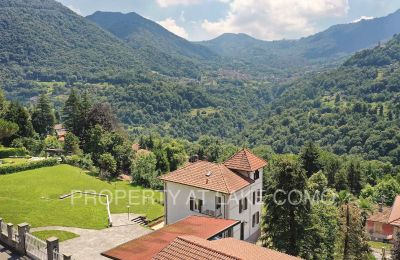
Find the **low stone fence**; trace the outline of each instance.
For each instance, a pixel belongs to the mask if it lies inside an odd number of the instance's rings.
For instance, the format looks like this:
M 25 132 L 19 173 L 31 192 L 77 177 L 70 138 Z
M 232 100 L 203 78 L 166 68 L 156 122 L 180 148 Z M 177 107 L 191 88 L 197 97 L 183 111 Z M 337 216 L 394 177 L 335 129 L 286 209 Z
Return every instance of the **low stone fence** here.
M 5 223 L 1 217 L 0 220 L 0 242 L 4 244 L 17 252 L 22 255 L 26 255 L 33 259 L 40 260 L 72 260 L 71 255 L 59 254 L 59 242 L 58 238 L 53 237 L 43 241 L 33 236 L 29 233 L 30 227 L 29 223 L 24 223 L 20 224 L 15 227 L 12 223 Z M 35 247 L 35 251 L 30 249 L 33 248 L 28 244 L 32 242 L 32 238 L 37 241 L 44 243 L 42 248 Z M 40 248 L 44 253 L 40 255 L 37 253 Z

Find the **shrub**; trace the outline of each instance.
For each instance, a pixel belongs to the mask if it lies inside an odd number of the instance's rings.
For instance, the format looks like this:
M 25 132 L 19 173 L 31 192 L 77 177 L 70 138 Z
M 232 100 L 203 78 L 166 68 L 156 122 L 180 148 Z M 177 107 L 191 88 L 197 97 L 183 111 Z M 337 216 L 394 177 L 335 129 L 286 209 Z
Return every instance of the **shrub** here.
M 34 169 L 44 167 L 49 167 L 58 164 L 58 160 L 55 158 L 49 158 L 51 159 L 46 159 L 38 161 L 35 161 L 24 163 L 12 165 L 8 165 L 2 166 L 0 168 L 0 175 L 4 174 L 8 174 L 22 171 Z
M 81 168 L 87 170 L 91 171 L 94 169 L 93 162 L 91 158 L 90 154 L 88 154 L 84 156 L 74 155 L 66 157 L 63 157 L 63 162 L 70 165 Z
M 0 158 L 5 158 L 15 156 L 25 156 L 27 154 L 27 150 L 24 148 L 0 148 Z

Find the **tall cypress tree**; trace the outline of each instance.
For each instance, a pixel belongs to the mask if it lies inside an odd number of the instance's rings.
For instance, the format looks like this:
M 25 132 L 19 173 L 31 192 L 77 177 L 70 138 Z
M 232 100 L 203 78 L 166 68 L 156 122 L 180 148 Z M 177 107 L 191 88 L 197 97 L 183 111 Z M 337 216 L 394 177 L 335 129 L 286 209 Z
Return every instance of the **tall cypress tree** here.
M 360 193 L 363 187 L 363 179 L 361 167 L 359 161 L 355 159 L 351 159 L 346 169 L 347 173 L 348 183 L 350 190 L 353 194 L 358 196 Z
M 55 122 L 55 117 L 54 112 L 52 108 L 52 106 L 46 94 L 41 94 L 39 97 L 38 101 L 33 113 L 32 118 L 32 123 L 34 128 L 37 133 L 44 137 L 47 135 L 52 133 Z
M 306 228 L 310 226 L 311 212 L 310 202 L 307 200 L 302 200 L 301 196 L 296 192 L 289 194 L 293 190 L 304 192 L 307 188 L 307 177 L 299 162 L 284 158 L 276 162 L 272 168 L 271 173 L 271 182 L 267 187 L 265 200 L 266 212 L 262 227 L 263 237 L 262 241 L 264 246 L 272 247 L 278 250 L 295 256 L 299 255 L 304 238 Z M 291 202 L 289 201 L 290 196 Z
M 306 170 L 308 178 L 309 177 L 310 177 L 315 173 L 321 170 L 321 166 L 318 160 L 319 158 L 319 153 L 318 149 L 313 142 L 309 141 L 304 147 L 300 156 L 301 158 L 303 168 Z
M 65 104 L 63 108 L 63 122 L 65 127 L 76 136 L 81 136 L 83 127 L 84 119 L 82 115 L 82 106 L 81 101 L 76 92 L 74 89 L 72 89 L 68 98 L 65 103 Z

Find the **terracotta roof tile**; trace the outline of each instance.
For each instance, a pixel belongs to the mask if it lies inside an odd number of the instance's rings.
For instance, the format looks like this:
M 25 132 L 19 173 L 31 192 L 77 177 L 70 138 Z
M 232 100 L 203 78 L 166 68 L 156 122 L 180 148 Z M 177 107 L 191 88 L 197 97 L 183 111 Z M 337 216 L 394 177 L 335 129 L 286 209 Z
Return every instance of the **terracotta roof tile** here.
M 217 164 L 203 161 L 199 161 L 188 165 L 175 171 L 160 177 L 161 180 L 173 182 L 191 186 L 203 189 L 215 191 L 227 194 L 230 194 L 247 186 L 254 182 L 250 179 L 235 173 L 222 164 Z
M 237 225 L 240 221 L 207 217 L 205 216 L 190 216 L 175 223 L 162 228 L 144 236 L 137 238 L 101 254 L 112 259 L 118 259 L 131 260 L 136 259 L 145 260 L 150 259 L 167 246 L 176 238 L 183 235 L 193 235 L 205 239 L 209 239 L 231 227 Z
M 249 172 L 257 170 L 266 166 L 267 162 L 253 154 L 252 152 L 247 149 L 244 148 L 235 154 L 226 161 L 225 161 L 224 165 L 230 169 L 237 170 L 241 170 Z
M 396 223 L 400 221 L 400 197 L 398 194 L 398 197 L 397 195 L 393 204 L 391 212 L 389 218 L 388 222 L 390 223 L 395 222 L 397 222 Z
M 391 207 L 383 207 L 382 212 L 379 211 L 379 207 L 376 207 L 376 208 L 372 214 L 372 215 L 369 216 L 367 220 L 375 222 L 384 223 L 388 223 L 389 218 L 391 210 Z
M 193 236 L 181 236 L 177 238 L 170 244 L 158 253 L 153 259 L 158 260 L 182 259 L 193 260 L 201 259 L 208 260 L 262 260 L 296 260 L 301 258 L 295 257 L 269 249 L 265 248 L 243 241 L 232 238 L 228 238 L 212 241 L 210 241 Z

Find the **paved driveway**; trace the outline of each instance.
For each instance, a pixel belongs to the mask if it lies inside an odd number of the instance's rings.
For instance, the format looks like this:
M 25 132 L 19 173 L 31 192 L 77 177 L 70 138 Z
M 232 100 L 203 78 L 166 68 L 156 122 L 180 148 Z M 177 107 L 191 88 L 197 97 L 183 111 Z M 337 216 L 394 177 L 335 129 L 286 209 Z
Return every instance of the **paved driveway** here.
M 75 260 L 87 260 L 110 259 L 99 255 L 103 252 L 129 241 L 149 233 L 153 231 L 152 230 L 131 222 L 127 221 L 127 214 L 114 214 L 112 215 L 114 227 L 101 230 L 94 230 L 65 227 L 44 227 L 31 229 L 31 231 L 50 230 L 62 230 L 72 232 L 81 236 L 79 237 L 65 241 L 60 243 L 60 252 L 72 255 Z M 133 214 L 131 218 L 135 217 Z

